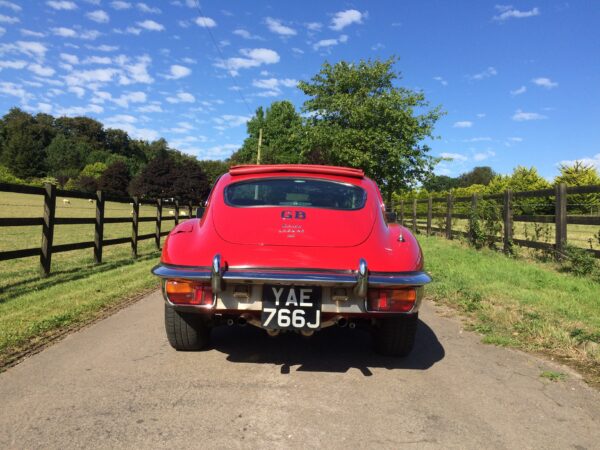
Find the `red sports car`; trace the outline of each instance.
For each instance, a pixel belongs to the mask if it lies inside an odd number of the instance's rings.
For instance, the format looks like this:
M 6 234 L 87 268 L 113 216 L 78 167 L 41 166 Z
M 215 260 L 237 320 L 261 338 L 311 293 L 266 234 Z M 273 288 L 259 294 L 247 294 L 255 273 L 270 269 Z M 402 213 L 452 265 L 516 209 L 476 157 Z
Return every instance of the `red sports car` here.
M 168 341 L 176 350 L 198 350 L 208 346 L 211 327 L 219 325 L 249 324 L 264 329 L 273 336 L 285 331 L 293 331 L 308 336 L 323 328 L 333 326 L 368 327 L 372 330 L 375 349 L 382 354 L 404 356 L 410 352 L 414 344 L 419 308 L 423 295 L 423 286 L 432 280 L 423 270 L 423 258 L 420 246 L 409 230 L 395 223 L 391 214 L 386 212 L 378 186 L 360 170 L 341 167 L 310 165 L 245 165 L 233 167 L 215 183 L 204 208 L 198 211 L 198 218 L 185 221 L 173 229 L 165 242 L 160 263 L 152 272 L 161 279 L 165 302 L 165 323 Z

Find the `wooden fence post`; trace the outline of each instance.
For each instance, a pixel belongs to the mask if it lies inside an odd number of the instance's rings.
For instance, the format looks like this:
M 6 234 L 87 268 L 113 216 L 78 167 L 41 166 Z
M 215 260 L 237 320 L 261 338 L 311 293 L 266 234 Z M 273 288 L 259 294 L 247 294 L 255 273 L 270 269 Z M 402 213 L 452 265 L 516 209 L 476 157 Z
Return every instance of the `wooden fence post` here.
M 426 232 L 427 236 L 431 236 L 432 218 L 432 196 L 429 196 L 427 206 L 427 227 Z
M 555 187 L 556 196 L 555 205 L 555 248 L 558 259 L 562 259 L 564 254 L 565 248 L 567 241 L 567 187 L 565 183 L 561 183 Z
M 476 193 L 474 193 L 473 195 L 472 193 L 471 206 L 471 211 L 469 215 L 469 237 L 472 243 L 473 242 L 474 242 L 476 237 L 473 232 L 474 231 L 472 227 L 471 221 L 471 217 L 473 217 L 477 215 L 478 202 L 478 197 Z
M 175 200 L 175 226 L 179 224 L 179 201 L 177 200 Z
M 53 184 L 45 183 L 44 187 L 45 191 L 44 196 L 44 210 L 42 234 L 41 252 L 40 259 L 40 275 L 45 277 L 50 274 L 52 254 L 53 237 L 56 205 L 56 188 Z
M 404 200 L 400 200 L 400 225 L 403 226 L 404 226 Z
M 504 252 L 508 254 L 511 253 L 512 248 L 513 230 L 513 222 L 512 199 L 512 191 L 509 189 L 507 189 L 504 194 L 503 217 L 503 226 L 504 230 L 503 245 Z
M 95 228 L 94 251 L 94 261 L 97 265 L 102 262 L 103 243 L 104 214 L 105 205 L 104 200 L 104 196 L 102 191 L 98 190 L 96 193 L 96 215 Z
M 157 203 L 156 207 L 157 209 L 156 224 L 155 239 L 155 243 L 156 249 L 160 249 L 161 247 L 161 232 L 162 210 L 162 199 L 158 198 L 160 199 L 157 199 Z
M 413 233 L 416 233 L 417 231 L 417 199 L 415 198 L 413 199 L 412 216 L 412 227 Z
M 452 238 L 452 219 L 453 201 L 452 194 L 448 194 L 447 199 L 447 204 L 446 225 L 446 238 L 451 240 Z
M 192 202 L 188 203 L 188 218 L 191 219 L 192 217 L 193 211 L 193 207 L 191 203 Z
M 131 243 L 132 257 L 137 259 L 138 254 L 137 249 L 138 251 L 138 235 L 139 213 L 139 197 L 133 197 L 133 206 L 132 229 L 132 234 Z

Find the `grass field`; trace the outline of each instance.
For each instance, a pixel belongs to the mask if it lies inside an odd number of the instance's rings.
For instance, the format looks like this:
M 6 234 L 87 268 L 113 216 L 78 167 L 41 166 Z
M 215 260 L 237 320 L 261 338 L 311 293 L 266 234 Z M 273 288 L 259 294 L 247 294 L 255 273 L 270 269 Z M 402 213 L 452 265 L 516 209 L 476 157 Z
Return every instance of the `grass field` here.
M 106 247 L 103 251 L 103 263 L 97 266 L 93 262 L 93 249 L 88 249 L 62 253 L 53 255 L 51 277 L 42 278 L 38 276 L 39 257 L 33 257 L 0 262 L 0 364 L 14 352 L 52 331 L 91 320 L 104 310 L 117 304 L 124 299 L 159 285 L 149 270 L 158 261 L 159 255 L 153 239 L 139 242 L 137 259 L 132 259 L 130 243 Z M 43 201 L 41 196 L 0 192 L 0 217 L 41 217 L 43 209 Z M 41 240 L 41 226 L 27 227 L 0 227 L 0 251 L 39 247 Z M 94 225 L 57 225 L 55 229 L 54 244 L 61 244 L 94 240 Z M 65 204 L 60 196 L 57 200 L 57 217 L 95 217 L 95 205 L 85 200 L 70 198 L 70 204 Z M 131 223 L 105 224 L 105 239 L 131 236 Z M 107 217 L 130 217 L 131 207 L 127 204 L 106 202 L 105 213 Z M 141 222 L 139 226 L 139 234 L 153 233 L 156 225 L 152 222 Z M 156 207 L 140 206 L 140 216 L 156 217 Z M 164 232 L 174 225 L 174 221 L 166 221 L 162 224 Z M 164 207 L 163 214 L 168 216 L 170 210 Z
M 468 317 L 471 328 L 483 334 L 484 342 L 546 353 L 569 363 L 583 370 L 591 382 L 600 383 L 600 283 L 557 271 L 554 265 L 507 257 L 500 253 L 485 249 L 477 251 L 458 241 L 451 241 L 438 237 L 419 237 L 425 255 L 426 269 L 432 274 L 434 281 L 427 289 L 427 297 L 456 309 Z

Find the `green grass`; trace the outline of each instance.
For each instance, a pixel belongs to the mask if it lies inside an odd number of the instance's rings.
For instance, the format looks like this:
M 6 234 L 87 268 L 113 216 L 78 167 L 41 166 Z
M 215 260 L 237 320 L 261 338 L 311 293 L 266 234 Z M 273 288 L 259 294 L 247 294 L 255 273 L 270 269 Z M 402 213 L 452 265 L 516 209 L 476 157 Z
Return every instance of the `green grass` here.
M 557 382 L 559 381 L 563 381 L 566 379 L 566 375 L 563 373 L 554 371 L 546 370 L 548 371 L 543 371 L 540 375 L 540 377 L 545 378 L 551 381 Z
M 483 334 L 483 342 L 543 352 L 555 356 L 587 370 L 593 382 L 600 382 L 600 354 L 598 350 L 600 323 L 600 283 L 590 279 L 558 272 L 554 265 L 507 257 L 501 253 L 485 249 L 477 251 L 458 241 L 449 241 L 439 237 L 427 237 L 420 236 L 419 240 L 425 253 L 426 269 L 432 274 L 434 281 L 427 289 L 429 298 L 457 309 L 470 318 L 470 328 Z
M 51 276 L 45 278 L 38 276 L 39 258 L 33 257 L 0 262 L 0 365 L 9 355 L 34 343 L 39 337 L 70 326 L 92 320 L 105 310 L 120 303 L 125 299 L 158 286 L 157 279 L 150 274 L 150 270 L 160 257 L 153 239 L 139 242 L 137 259 L 132 259 L 130 244 L 105 247 L 103 253 L 103 264 L 93 264 L 93 250 L 89 249 L 67 252 L 53 255 Z M 0 192 L 0 217 L 41 217 L 43 204 L 41 196 Z M 0 227 L 0 251 L 37 247 L 41 244 L 41 226 L 27 227 Z M 60 244 L 94 240 L 94 225 L 60 225 L 55 228 L 54 244 Z M 71 204 L 64 204 L 61 196 L 57 200 L 57 217 L 95 217 L 95 205 L 85 200 L 70 199 Z M 131 236 L 131 223 L 105 225 L 105 239 Z M 105 208 L 107 217 L 130 217 L 130 205 L 106 202 Z M 155 223 L 151 222 L 140 223 L 139 235 L 154 232 Z M 156 208 L 142 205 L 139 216 L 156 217 Z M 163 231 L 168 231 L 174 222 L 163 222 Z M 169 209 L 165 208 L 162 214 L 169 215 Z

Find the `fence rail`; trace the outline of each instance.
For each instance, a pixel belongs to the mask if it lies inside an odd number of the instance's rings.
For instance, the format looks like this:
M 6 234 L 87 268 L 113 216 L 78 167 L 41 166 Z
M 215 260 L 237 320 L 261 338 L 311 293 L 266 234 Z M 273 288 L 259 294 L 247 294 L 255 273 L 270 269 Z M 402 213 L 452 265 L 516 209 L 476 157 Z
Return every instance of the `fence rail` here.
M 0 192 L 40 195 L 44 196 L 43 217 L 23 218 L 0 218 L 0 227 L 42 226 L 42 239 L 40 247 L 5 251 L 0 251 L 0 261 L 36 256 L 40 257 L 40 274 L 47 277 L 51 271 L 51 263 L 53 254 L 89 248 L 93 248 L 94 263 L 102 263 L 103 248 L 107 246 L 130 243 L 132 256 L 137 257 L 138 245 L 139 241 L 154 239 L 156 248 L 160 249 L 160 238 L 170 233 L 162 230 L 162 222 L 167 221 L 174 221 L 175 225 L 186 218 L 181 218 L 181 208 L 187 209 L 187 219 L 192 217 L 194 207 L 192 203 L 182 205 L 177 201 L 169 201 L 165 199 L 140 199 L 136 197 L 126 197 L 110 195 L 98 190 L 95 194 L 77 191 L 58 189 L 53 184 L 46 184 L 41 187 L 4 183 L 0 183 Z M 95 217 L 55 217 L 57 196 L 93 200 L 95 204 Z M 57 245 L 53 244 L 54 230 L 57 225 L 80 225 L 82 224 L 94 225 L 94 240 Z M 108 239 L 104 239 L 104 224 L 132 223 L 131 236 Z M 105 217 L 105 202 L 127 203 L 131 206 L 132 212 L 130 217 Z M 156 207 L 156 217 L 139 217 L 139 205 L 148 205 Z M 140 235 L 138 231 L 141 222 L 155 222 L 155 232 Z M 162 211 L 164 206 L 172 207 L 175 215 L 164 217 Z
M 450 195 L 443 197 L 432 197 L 400 201 L 399 205 L 393 208 L 398 214 L 399 223 L 411 227 L 414 232 L 424 231 L 428 236 L 435 232 L 445 235 L 448 240 L 458 236 L 469 237 L 469 232 L 453 229 L 452 220 L 457 219 L 470 219 L 478 210 L 478 206 L 481 200 L 496 201 L 502 213 L 500 217 L 502 228 L 501 236 L 487 236 L 487 238 L 502 243 L 504 251 L 509 252 L 512 245 L 545 250 L 552 250 L 559 259 L 564 256 L 567 243 L 567 224 L 600 226 L 600 215 L 567 215 L 568 196 L 576 194 L 600 194 L 600 185 L 582 186 L 570 186 L 562 183 L 551 189 L 515 192 L 508 190 L 501 194 L 483 195 L 474 194 L 470 197 L 454 197 Z M 554 224 L 555 243 L 544 242 L 514 237 L 514 222 Z M 541 198 L 548 199 L 544 205 L 549 207 L 551 202 L 555 214 L 515 214 L 515 199 Z M 600 249 L 586 249 L 600 259 Z M 455 214 L 456 205 L 468 203 Z M 441 219 L 436 227 L 432 225 L 433 219 Z M 600 227 L 596 236 L 600 241 Z M 424 205 L 425 209 L 418 207 Z

